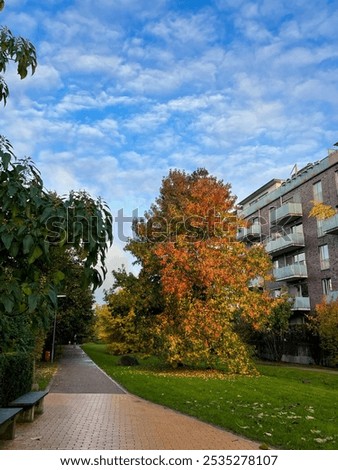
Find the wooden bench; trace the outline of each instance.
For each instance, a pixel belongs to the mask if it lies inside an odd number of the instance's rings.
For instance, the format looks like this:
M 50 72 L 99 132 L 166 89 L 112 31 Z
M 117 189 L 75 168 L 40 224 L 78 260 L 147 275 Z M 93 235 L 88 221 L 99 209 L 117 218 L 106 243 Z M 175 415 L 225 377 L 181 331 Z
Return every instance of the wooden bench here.
M 18 418 L 18 422 L 30 422 L 34 421 L 35 414 L 42 414 L 44 410 L 43 402 L 45 397 L 48 393 L 48 391 L 38 391 L 34 392 L 29 392 L 22 396 L 21 396 L 9 403 L 8 408 L 14 408 L 18 407 L 22 408 L 22 412 L 20 414 Z
M 10 439 L 14 439 L 15 435 L 15 428 L 17 416 L 23 409 L 18 407 L 14 407 L 12 408 L 0 408 L 0 439 L 4 439 L 8 440 Z

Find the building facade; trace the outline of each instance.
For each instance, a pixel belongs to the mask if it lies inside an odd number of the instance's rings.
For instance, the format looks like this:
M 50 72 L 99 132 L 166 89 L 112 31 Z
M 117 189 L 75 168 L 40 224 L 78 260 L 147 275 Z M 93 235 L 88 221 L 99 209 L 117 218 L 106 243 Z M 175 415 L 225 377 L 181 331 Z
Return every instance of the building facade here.
M 288 180 L 272 180 L 247 197 L 239 203 L 239 213 L 248 223 L 248 227 L 239 229 L 238 239 L 250 243 L 263 243 L 273 262 L 274 281 L 268 287 L 276 297 L 285 289 L 292 299 L 293 315 L 290 320 L 291 324 L 304 323 L 305 315 L 315 310 L 316 304 L 321 302 L 324 295 L 327 300 L 338 299 L 338 213 L 329 219 L 321 220 L 309 216 L 314 200 L 338 209 L 338 150 L 332 150 L 327 157 L 314 163 L 310 163 L 300 170 L 295 169 Z

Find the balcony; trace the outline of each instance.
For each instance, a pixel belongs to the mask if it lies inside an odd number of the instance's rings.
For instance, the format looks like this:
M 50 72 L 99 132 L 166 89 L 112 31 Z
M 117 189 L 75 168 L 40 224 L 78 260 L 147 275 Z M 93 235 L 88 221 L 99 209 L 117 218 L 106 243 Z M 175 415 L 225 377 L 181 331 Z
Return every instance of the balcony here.
M 306 278 L 308 277 L 307 272 L 307 268 L 305 264 L 296 263 L 294 264 L 289 265 L 282 267 L 276 268 L 273 270 L 273 274 L 276 281 L 280 281 L 291 280 Z
M 293 298 L 294 302 L 292 307 L 290 308 L 294 311 L 310 311 L 310 298 L 308 297 L 302 297 L 298 296 Z
M 248 227 L 244 227 L 240 228 L 237 237 L 238 241 L 247 240 L 249 241 L 259 239 L 261 235 L 261 225 L 256 223 Z
M 322 229 L 325 235 L 326 234 L 338 234 L 338 214 L 337 214 L 332 217 L 329 218 L 322 221 Z
M 271 214 L 271 224 L 276 225 L 281 225 L 292 222 L 299 218 L 303 216 L 302 209 L 302 203 L 287 203 L 278 208 L 277 208 L 273 214 Z
M 338 291 L 330 291 L 325 297 L 326 302 L 329 302 L 338 300 Z
M 273 255 L 278 255 L 292 251 L 297 250 L 297 249 L 305 246 L 304 237 L 303 233 L 292 233 L 276 239 L 271 239 L 267 242 L 266 246 L 266 250 L 269 254 Z

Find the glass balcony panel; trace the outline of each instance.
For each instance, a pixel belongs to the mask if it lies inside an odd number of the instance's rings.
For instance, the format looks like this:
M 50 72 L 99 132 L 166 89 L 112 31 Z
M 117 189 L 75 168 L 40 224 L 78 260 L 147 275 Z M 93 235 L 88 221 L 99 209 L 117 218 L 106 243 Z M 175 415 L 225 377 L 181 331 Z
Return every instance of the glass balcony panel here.
M 334 301 L 338 300 L 338 291 L 331 291 L 325 296 L 326 302 L 328 302 Z
M 278 281 L 286 280 L 288 279 L 307 278 L 307 269 L 306 264 L 295 263 L 295 264 L 288 265 L 283 267 L 275 268 L 274 267 L 273 273 L 275 280 Z
M 322 221 L 322 229 L 325 234 L 338 234 L 338 214 L 337 214 L 332 217 L 329 218 Z
M 298 297 L 294 297 L 294 302 L 292 308 L 292 310 L 305 310 L 309 311 L 310 309 L 310 298 L 308 297 L 304 297 L 296 296 Z
M 266 247 L 267 252 L 272 254 L 283 253 L 305 246 L 304 237 L 303 233 L 291 233 L 289 234 L 275 239 L 271 239 L 267 242 Z
M 286 203 L 276 209 L 271 220 L 271 223 L 276 224 L 286 223 L 291 222 L 295 220 L 303 215 L 302 210 L 302 204 L 300 203 Z
M 254 224 L 249 227 L 244 227 L 240 228 L 237 237 L 238 240 L 248 240 L 260 238 L 261 234 L 261 225 L 256 223 L 257 224 Z

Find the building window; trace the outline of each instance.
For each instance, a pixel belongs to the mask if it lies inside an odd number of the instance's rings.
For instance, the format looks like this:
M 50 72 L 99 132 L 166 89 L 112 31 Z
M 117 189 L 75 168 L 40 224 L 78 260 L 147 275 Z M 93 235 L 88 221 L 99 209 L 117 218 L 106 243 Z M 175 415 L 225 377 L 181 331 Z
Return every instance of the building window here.
M 309 297 L 308 286 L 309 285 L 305 282 L 301 282 L 298 286 L 299 294 L 299 296 L 305 297 Z
M 321 181 L 319 181 L 314 184 L 313 185 L 313 196 L 315 201 L 318 202 L 323 202 L 322 185 Z
M 305 253 L 303 252 L 298 254 L 297 254 L 293 256 L 293 264 L 300 264 L 304 265 L 305 263 Z
M 332 290 L 332 282 L 331 278 L 325 278 L 327 279 L 322 279 L 322 290 L 324 295 L 328 295 Z
M 329 254 L 328 245 L 322 245 L 319 247 L 320 265 L 320 266 L 322 270 L 329 269 L 330 265 L 329 258 Z
M 317 219 L 317 236 L 320 237 L 324 236 L 325 234 L 323 230 L 323 220 L 319 219 Z
M 287 266 L 297 264 L 297 265 L 302 264 L 300 265 L 305 265 L 306 263 L 305 253 L 303 252 L 292 255 L 294 254 L 287 254 L 284 259 L 285 259 L 285 265 Z
M 274 207 L 270 207 L 269 210 L 269 221 L 270 225 L 273 225 L 275 223 L 276 219 L 276 208 Z
M 338 171 L 336 171 L 335 174 L 335 178 L 336 192 L 338 195 Z

